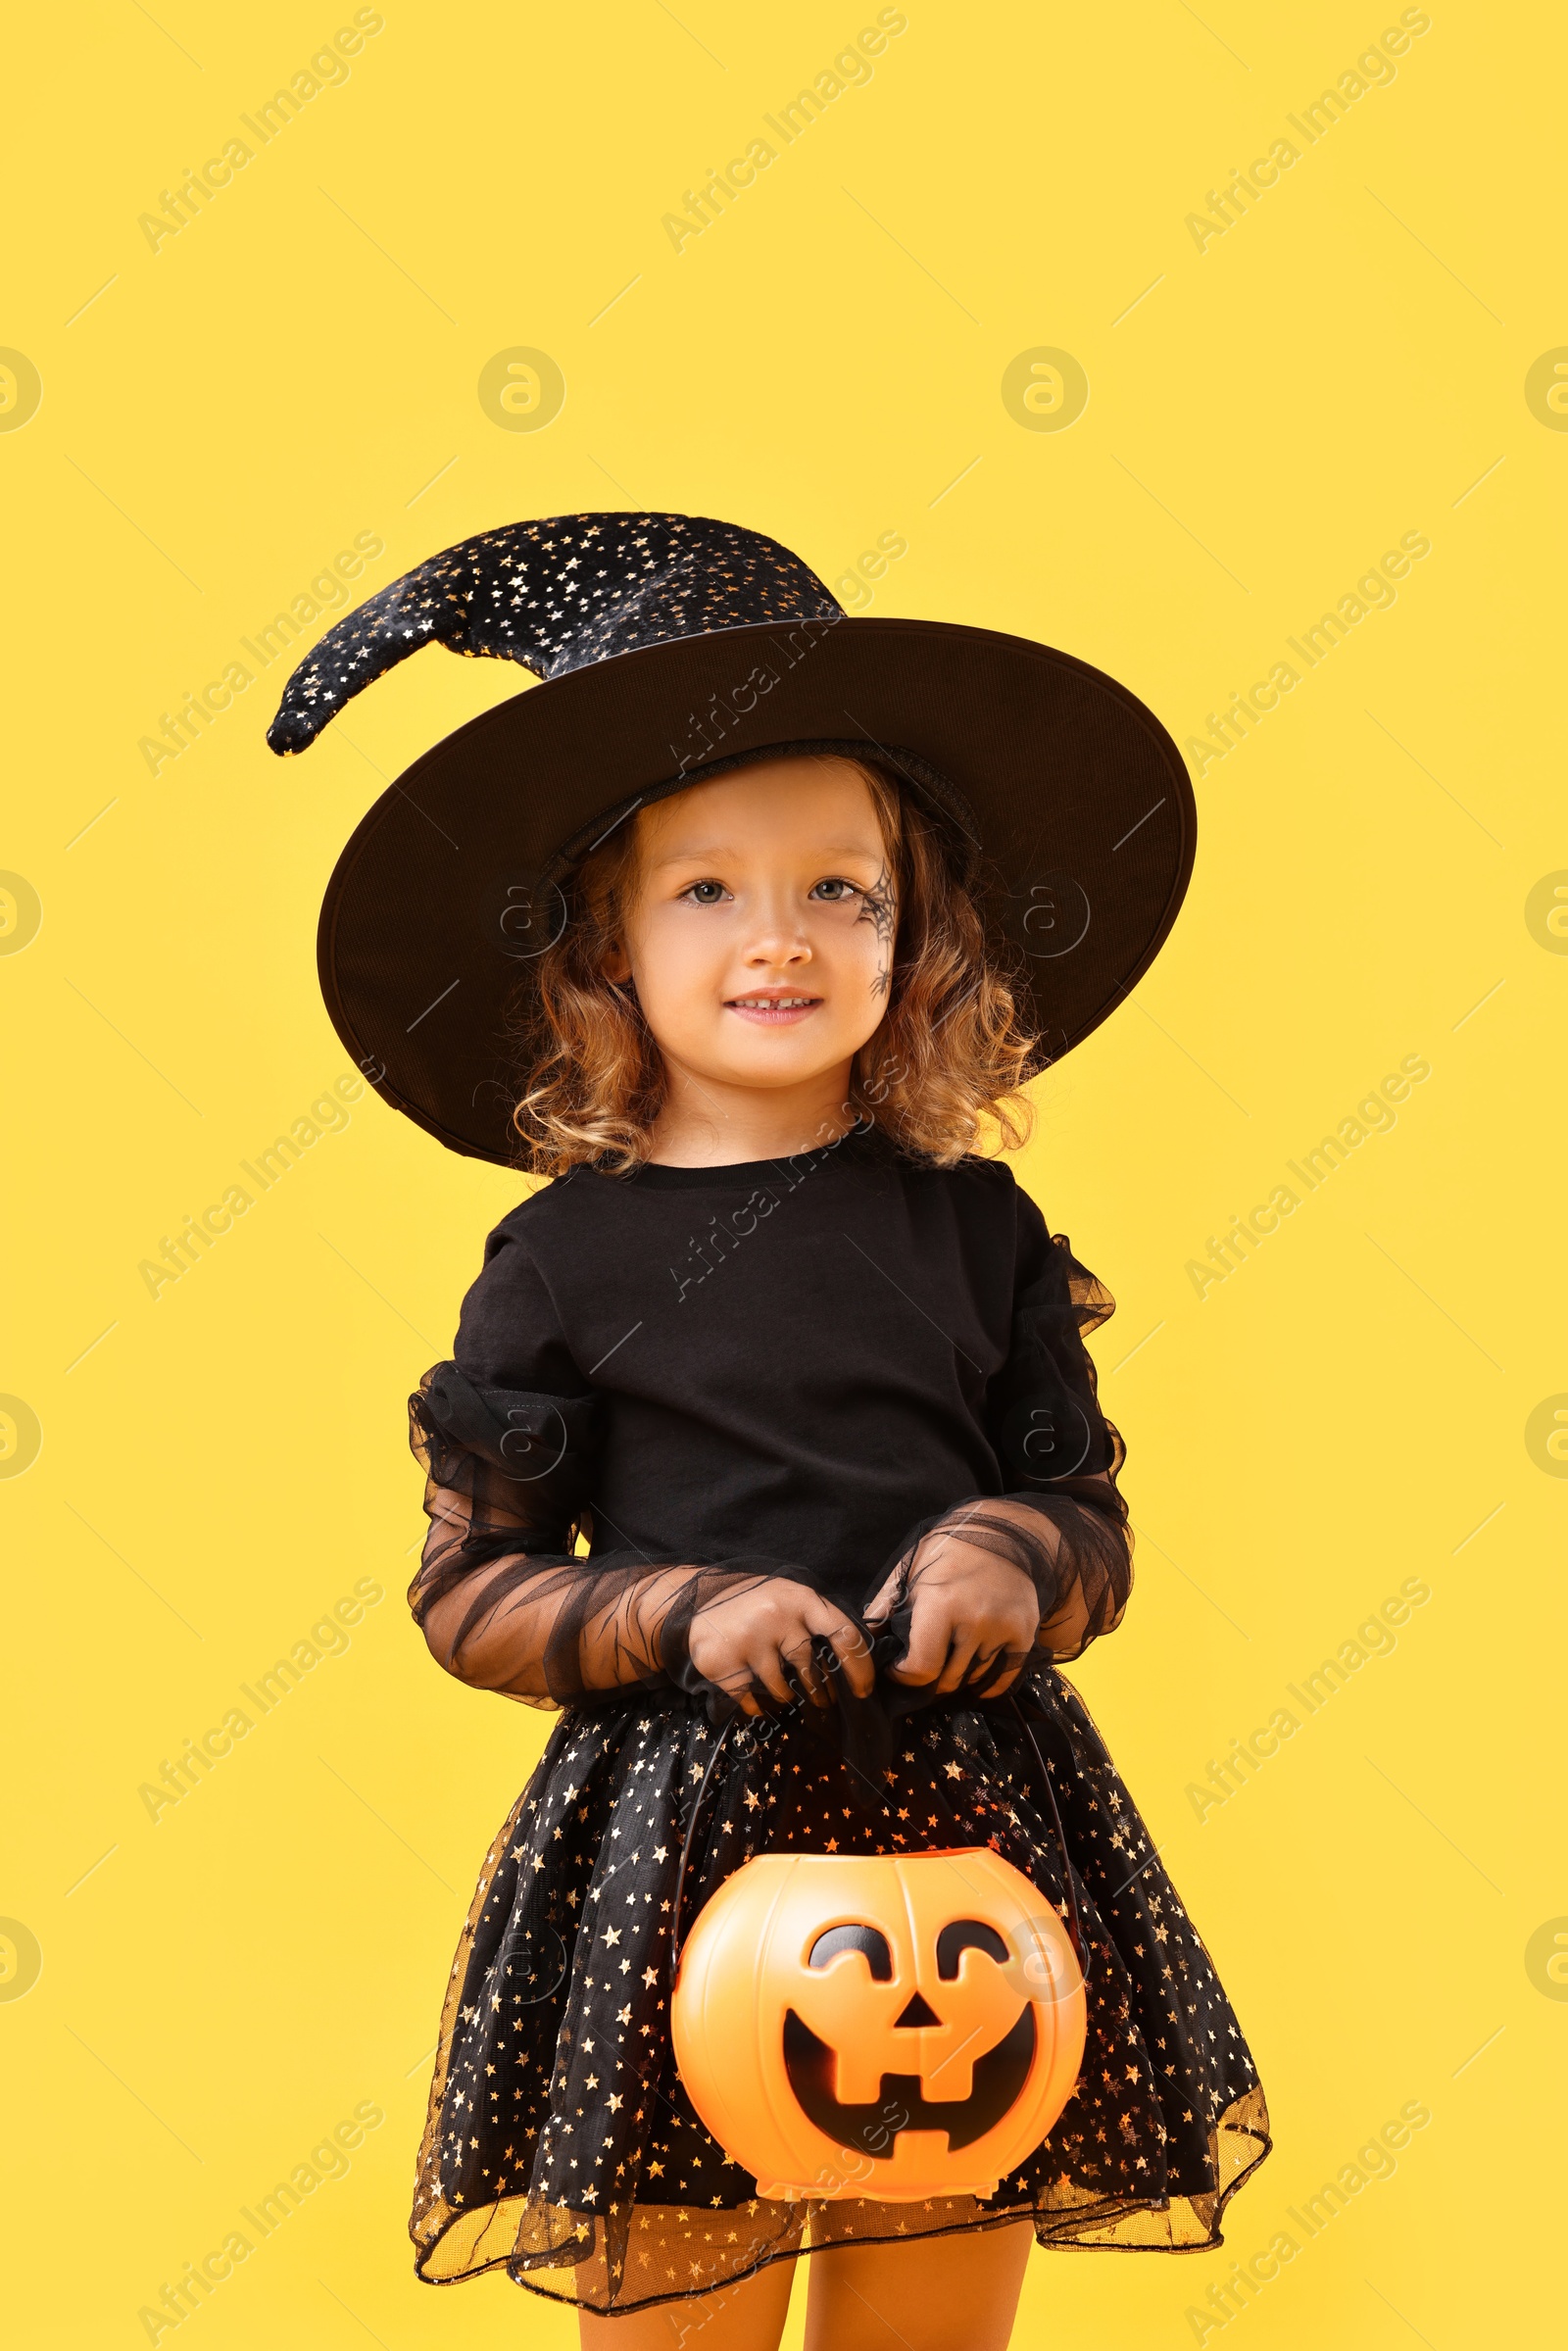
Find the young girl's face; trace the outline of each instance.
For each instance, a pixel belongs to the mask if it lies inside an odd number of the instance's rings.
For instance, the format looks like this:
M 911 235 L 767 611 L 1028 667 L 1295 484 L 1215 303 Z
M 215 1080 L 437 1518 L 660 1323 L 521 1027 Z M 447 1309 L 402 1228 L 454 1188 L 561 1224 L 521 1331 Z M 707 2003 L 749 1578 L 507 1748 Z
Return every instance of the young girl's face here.
M 873 801 L 863 780 L 846 760 L 782 759 L 759 762 L 659 802 L 639 814 L 631 902 L 609 977 L 634 981 L 644 1019 L 666 1059 L 718 1083 L 768 1088 L 801 1085 L 850 1061 L 883 1019 L 891 974 L 896 917 L 891 867 Z

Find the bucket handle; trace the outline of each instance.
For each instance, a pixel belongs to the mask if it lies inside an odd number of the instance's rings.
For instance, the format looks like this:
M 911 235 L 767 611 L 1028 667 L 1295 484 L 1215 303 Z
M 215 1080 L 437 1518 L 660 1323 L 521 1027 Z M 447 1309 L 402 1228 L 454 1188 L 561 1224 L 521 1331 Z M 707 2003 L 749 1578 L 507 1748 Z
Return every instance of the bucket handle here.
M 1010 1692 L 1004 1701 L 1022 1730 L 1035 1764 L 1038 1786 L 1045 1795 L 1061 1863 L 1067 1914 L 1067 1933 L 1082 1976 L 1088 1981 L 1090 1952 L 1083 1927 L 1073 1870 L 1054 1785 L 1030 1721 Z M 745 1718 L 737 1712 L 723 1726 L 698 1787 L 683 1840 L 672 1905 L 668 1982 L 673 1994 L 683 1946 L 682 1922 L 685 1886 L 705 1799 L 731 1732 Z
M 674 1991 L 683 1944 L 681 1926 L 684 1890 L 698 1825 L 709 1787 L 730 1734 L 743 1717 L 737 1711 L 723 1726 L 697 1789 L 683 1841 L 673 1897 L 670 1933 L 669 1989 Z

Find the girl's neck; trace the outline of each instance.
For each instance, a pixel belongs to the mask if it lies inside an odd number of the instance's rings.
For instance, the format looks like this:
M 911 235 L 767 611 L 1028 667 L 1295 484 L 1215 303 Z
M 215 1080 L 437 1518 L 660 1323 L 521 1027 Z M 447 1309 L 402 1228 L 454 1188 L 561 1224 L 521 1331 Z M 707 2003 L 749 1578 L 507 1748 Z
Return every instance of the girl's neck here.
M 835 1142 L 857 1124 L 857 1113 L 848 1104 L 852 1068 L 849 1063 L 799 1088 L 767 1089 L 727 1086 L 669 1066 L 665 1102 L 653 1123 L 651 1163 L 670 1166 L 705 1167 L 744 1164 L 792 1156 Z

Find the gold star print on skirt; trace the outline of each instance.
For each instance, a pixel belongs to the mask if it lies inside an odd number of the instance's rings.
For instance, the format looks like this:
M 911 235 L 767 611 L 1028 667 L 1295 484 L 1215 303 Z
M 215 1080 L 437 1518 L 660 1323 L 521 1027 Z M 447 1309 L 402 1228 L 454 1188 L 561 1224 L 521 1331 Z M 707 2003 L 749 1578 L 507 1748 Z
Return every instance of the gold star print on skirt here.
M 991 2199 L 769 2201 L 701 2125 L 677 2078 L 669 2039 L 668 1957 L 676 1873 L 692 1802 L 717 1738 L 699 1706 L 674 1693 L 637 1693 L 568 1711 L 487 1857 L 451 1978 L 412 2223 L 419 2277 L 441 2283 L 501 2268 L 517 2283 L 606 2314 L 715 2289 L 763 2263 L 848 2238 L 872 2241 L 1032 2220 L 1041 2244 L 1177 2251 L 1216 2243 L 1224 2203 L 1268 2150 L 1266 2107 L 1253 2064 L 1212 1965 L 1076 1691 L 1049 1667 L 1030 1676 L 1087 1942 L 1088 2043 L 1077 2087 L 1051 2133 Z M 1015 1716 L 975 1706 L 920 1715 L 902 1724 L 880 1809 L 855 1802 L 847 1764 L 786 1719 L 732 1736 L 708 1791 L 685 1897 L 688 1919 L 728 1876 L 759 1852 L 875 1853 L 989 1844 L 1066 1914 L 1061 1853 Z

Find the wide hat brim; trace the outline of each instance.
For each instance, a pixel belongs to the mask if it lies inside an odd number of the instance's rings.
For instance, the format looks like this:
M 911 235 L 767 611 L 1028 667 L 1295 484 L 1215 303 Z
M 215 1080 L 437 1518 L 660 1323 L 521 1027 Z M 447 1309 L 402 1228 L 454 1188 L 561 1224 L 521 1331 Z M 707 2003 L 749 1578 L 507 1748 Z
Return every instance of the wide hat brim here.
M 458 729 L 417 759 L 370 808 L 340 856 L 325 896 L 318 933 L 319 982 L 338 1036 L 381 1097 L 455 1151 L 512 1166 L 524 1156 L 511 1114 L 522 1086 L 515 1041 L 518 1004 L 538 955 L 566 918 L 562 884 L 573 861 L 625 811 L 767 749 L 858 751 L 900 773 L 949 832 L 1012 973 L 1022 1018 L 1054 1060 L 1090 1036 L 1137 983 L 1169 932 L 1191 877 L 1197 805 L 1182 755 L 1154 715 L 1121 684 L 1078 660 L 1029 640 L 962 625 L 873 616 L 804 625 L 770 621 L 650 645 L 539 683 Z

